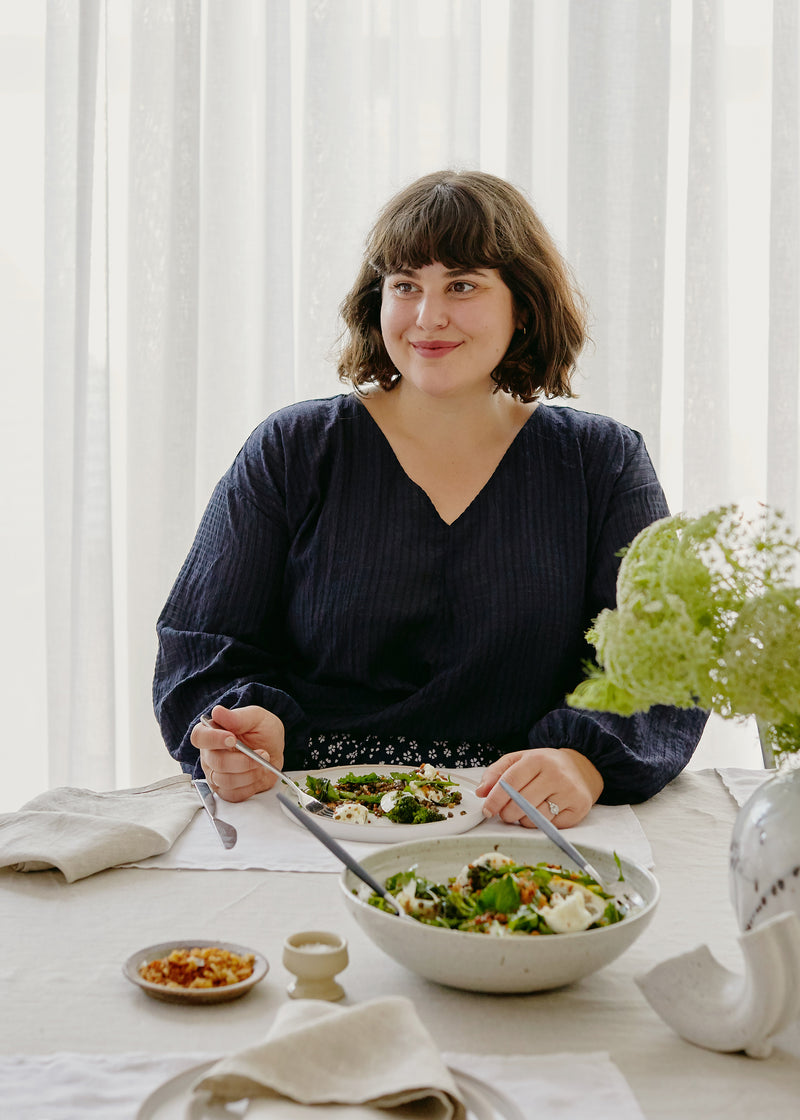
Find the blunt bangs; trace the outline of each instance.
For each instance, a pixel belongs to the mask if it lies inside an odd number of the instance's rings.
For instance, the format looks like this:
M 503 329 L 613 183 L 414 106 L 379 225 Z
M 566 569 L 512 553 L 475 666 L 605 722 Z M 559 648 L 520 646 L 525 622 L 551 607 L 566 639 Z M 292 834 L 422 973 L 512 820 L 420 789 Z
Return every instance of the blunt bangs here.
M 441 182 L 421 192 L 417 199 L 401 199 L 399 204 L 383 214 L 374 231 L 367 249 L 367 256 L 376 272 L 383 278 L 402 269 L 418 269 L 437 262 L 451 269 L 491 268 L 498 269 L 512 260 L 514 255 L 508 238 L 499 227 L 498 214 L 487 211 L 485 200 L 476 199 L 471 193 L 449 183 Z

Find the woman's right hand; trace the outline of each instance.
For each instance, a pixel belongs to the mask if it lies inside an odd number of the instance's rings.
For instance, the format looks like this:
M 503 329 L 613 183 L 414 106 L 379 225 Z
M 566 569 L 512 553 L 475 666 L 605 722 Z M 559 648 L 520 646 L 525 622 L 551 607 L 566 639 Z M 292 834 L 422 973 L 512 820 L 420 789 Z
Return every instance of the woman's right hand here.
M 283 722 L 274 713 L 255 705 L 232 709 L 216 705 L 210 714 L 219 728 L 209 728 L 198 722 L 191 731 L 190 740 L 199 752 L 202 769 L 213 792 L 226 801 L 239 802 L 273 787 L 278 780 L 277 776 L 257 764 L 233 745 L 236 737 L 279 769 L 283 766 L 285 733 Z

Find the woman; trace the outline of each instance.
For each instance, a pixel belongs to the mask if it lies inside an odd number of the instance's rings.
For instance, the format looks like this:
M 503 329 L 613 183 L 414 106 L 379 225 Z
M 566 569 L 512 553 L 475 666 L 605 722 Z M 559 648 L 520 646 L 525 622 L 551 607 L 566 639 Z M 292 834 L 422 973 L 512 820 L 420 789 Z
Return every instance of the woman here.
M 357 763 L 487 766 L 479 790 L 487 815 L 515 822 L 524 816 L 496 783 L 501 775 L 563 828 L 579 823 L 596 801 L 629 802 L 652 796 L 685 766 L 701 734 L 705 715 L 662 708 L 628 719 L 567 709 L 562 699 L 582 677 L 586 630 L 600 609 L 614 604 L 618 553 L 642 527 L 669 511 L 640 435 L 608 418 L 542 404 L 542 398 L 573 397 L 570 380 L 585 339 L 585 308 L 554 245 L 529 203 L 513 186 L 489 174 L 443 172 L 424 176 L 389 201 L 369 236 L 361 272 L 341 308 L 346 328 L 338 373 L 355 391 L 282 409 L 256 429 L 215 491 L 160 620 L 154 699 L 165 742 L 185 769 L 204 774 L 222 798 L 236 802 L 273 786 L 275 779 L 232 747 L 234 735 L 287 770 Z M 215 731 L 196 722 L 206 712 L 221 726 Z

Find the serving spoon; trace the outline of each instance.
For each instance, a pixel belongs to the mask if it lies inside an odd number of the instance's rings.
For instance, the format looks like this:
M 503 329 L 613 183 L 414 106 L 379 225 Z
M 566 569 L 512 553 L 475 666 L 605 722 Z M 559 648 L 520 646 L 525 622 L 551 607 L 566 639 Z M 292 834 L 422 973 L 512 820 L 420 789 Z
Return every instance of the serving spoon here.
M 632 887 L 620 887 L 607 883 L 586 858 L 571 842 L 564 837 L 563 833 L 521 794 L 501 778 L 498 784 L 525 813 L 527 817 L 585 872 L 599 884 L 605 893 L 609 895 L 626 910 L 642 908 L 646 905 L 643 897 Z
M 337 858 L 368 886 L 391 906 L 395 915 L 414 921 L 406 912 L 396 898 L 374 879 L 370 874 L 348 851 L 326 832 L 314 817 L 307 814 L 295 803 L 279 791 L 276 795 L 281 804 Z

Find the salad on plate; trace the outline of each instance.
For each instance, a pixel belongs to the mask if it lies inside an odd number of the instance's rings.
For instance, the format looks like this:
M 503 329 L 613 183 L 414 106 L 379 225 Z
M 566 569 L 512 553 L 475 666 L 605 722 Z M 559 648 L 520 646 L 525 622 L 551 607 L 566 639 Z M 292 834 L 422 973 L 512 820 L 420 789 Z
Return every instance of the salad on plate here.
M 462 795 L 457 783 L 442 774 L 428 762 L 411 771 L 387 770 L 364 773 L 349 772 L 335 776 L 306 774 L 306 791 L 320 801 L 332 807 L 334 820 L 357 824 L 369 823 L 383 817 L 395 824 L 421 825 L 437 822 L 451 815 L 453 809 L 461 803 Z

